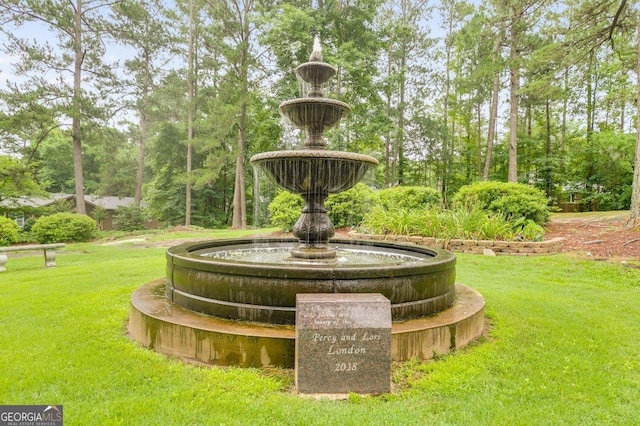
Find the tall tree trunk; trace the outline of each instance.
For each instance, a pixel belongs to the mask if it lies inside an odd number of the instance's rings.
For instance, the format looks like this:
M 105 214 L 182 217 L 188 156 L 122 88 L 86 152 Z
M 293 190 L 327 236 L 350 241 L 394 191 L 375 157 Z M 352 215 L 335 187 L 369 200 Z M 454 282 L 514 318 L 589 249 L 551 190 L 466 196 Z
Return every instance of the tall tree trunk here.
M 147 137 L 147 114 L 150 80 L 149 76 L 150 60 L 149 56 L 145 54 L 145 72 L 142 93 L 140 117 L 140 136 L 137 166 L 134 200 L 136 206 L 140 207 L 141 204 L 144 169 L 145 149 Z
M 138 156 L 137 163 L 136 177 L 134 198 L 134 202 L 136 206 L 140 207 L 141 204 L 142 194 L 143 179 L 145 150 L 147 130 L 147 126 L 146 113 L 142 111 L 139 122 L 140 128 L 140 135 Z
M 192 166 L 193 148 L 192 144 L 193 134 L 193 125 L 195 104 L 194 93 L 194 48 L 195 40 L 194 27 L 195 23 L 194 10 L 194 0 L 189 0 L 189 31 L 188 54 L 188 94 L 188 117 L 187 140 L 186 188 L 185 199 L 185 226 L 190 226 L 191 222 L 191 184 Z
M 587 85 L 586 90 L 586 123 L 587 141 L 591 141 L 592 136 L 593 132 L 593 121 L 592 123 L 594 104 L 593 99 L 594 95 L 593 84 L 593 77 L 592 75 L 594 58 L 595 54 L 593 50 L 590 52 L 586 80 Z
M 477 172 L 476 170 L 477 176 L 482 176 L 482 171 L 483 173 L 482 166 L 483 168 L 482 161 L 482 139 L 481 135 L 482 131 L 481 120 L 481 106 L 480 97 L 478 94 L 478 100 L 476 104 L 476 112 L 477 126 L 476 130 L 477 136 Z
M 487 143 L 487 147 L 484 168 L 482 177 L 485 182 L 489 179 L 490 170 L 492 159 L 493 144 L 495 139 L 495 135 L 497 118 L 500 84 L 500 73 L 497 69 L 494 73 L 493 87 L 489 118 Z M 496 43 L 493 54 L 497 56 L 497 49 L 500 43 Z
M 637 78 L 636 109 L 636 147 L 634 167 L 630 213 L 629 219 L 626 223 L 626 229 L 635 229 L 640 227 L 640 15 L 637 16 L 637 55 L 636 72 Z
M 545 157 L 546 161 L 545 172 L 545 186 L 547 198 L 552 196 L 552 189 L 551 162 L 551 153 L 552 149 L 551 138 L 551 101 L 547 98 L 545 107 L 546 117 L 546 124 Z
M 402 185 L 404 180 L 405 166 L 404 145 L 405 121 L 405 100 L 406 78 L 406 60 L 407 50 L 405 49 L 402 53 L 402 58 L 400 67 L 401 69 L 401 74 L 399 90 L 398 120 L 397 147 L 398 156 L 397 159 L 397 181 L 399 185 Z
M 563 158 L 565 153 L 566 145 L 566 129 L 567 125 L 568 103 L 569 77 L 569 68 L 567 67 L 564 71 L 564 82 L 563 93 L 564 91 L 563 100 L 562 118 L 561 127 L 561 151 Z
M 243 88 L 245 94 L 240 113 L 238 135 L 238 151 L 236 159 L 236 169 L 233 204 L 232 221 L 232 227 L 235 229 L 246 229 L 247 225 L 246 200 L 245 183 L 244 175 L 245 171 L 246 130 L 247 110 L 247 87 L 246 84 Z
M 238 150 L 239 152 L 236 158 L 236 170 L 234 188 L 232 222 L 232 228 L 237 229 L 246 229 L 246 202 L 244 176 L 244 157 L 242 153 L 244 150 L 244 131 L 240 129 L 238 139 Z
M 74 81 L 72 129 L 72 140 L 76 204 L 76 212 L 79 214 L 86 214 L 86 208 L 84 196 L 84 186 L 82 156 L 81 127 L 81 76 L 84 53 L 82 47 L 82 22 L 83 4 L 82 0 L 76 0 L 74 35 L 74 51 L 75 55 L 74 72 Z
M 389 45 L 387 56 L 387 78 L 389 82 L 388 88 L 385 89 L 386 101 L 386 113 L 389 120 L 391 120 L 391 90 L 390 86 L 392 69 L 391 50 L 391 45 Z M 390 187 L 391 177 L 391 131 L 387 131 L 387 134 L 385 146 L 385 186 Z
M 235 229 L 246 229 L 247 225 L 247 216 L 245 182 L 244 176 L 245 170 L 246 138 L 249 90 L 249 52 L 251 33 L 249 22 L 250 15 L 253 5 L 251 1 L 245 0 L 239 16 L 240 22 L 242 22 L 241 47 L 241 57 L 239 66 L 240 94 L 241 102 L 238 120 L 238 148 L 236 162 L 236 169 L 233 204 L 232 221 L 232 227 Z
M 147 126 L 146 113 L 142 112 L 140 119 L 140 137 L 137 164 L 135 191 L 134 198 L 134 202 L 136 206 L 140 207 L 141 204 L 142 194 L 143 179 L 144 167 L 145 149 L 147 133 Z
M 518 118 L 518 95 L 520 74 L 519 65 L 519 56 L 517 46 L 517 30 L 514 22 L 511 29 L 510 36 L 510 57 L 511 61 L 510 68 L 510 131 L 509 140 L 508 173 L 508 182 L 517 182 L 518 175 L 517 160 L 517 140 Z M 517 19 L 515 16 L 514 21 Z
M 443 126 L 446 131 L 442 142 L 443 146 L 442 153 L 443 171 L 441 177 L 441 187 L 440 189 L 444 205 L 447 206 L 447 194 L 451 161 L 451 157 L 453 153 L 453 138 L 455 126 L 455 122 L 451 122 L 451 130 L 449 133 L 449 102 L 451 91 L 451 60 L 453 44 L 453 19 L 448 21 L 447 33 L 445 37 L 445 87 L 443 105 Z

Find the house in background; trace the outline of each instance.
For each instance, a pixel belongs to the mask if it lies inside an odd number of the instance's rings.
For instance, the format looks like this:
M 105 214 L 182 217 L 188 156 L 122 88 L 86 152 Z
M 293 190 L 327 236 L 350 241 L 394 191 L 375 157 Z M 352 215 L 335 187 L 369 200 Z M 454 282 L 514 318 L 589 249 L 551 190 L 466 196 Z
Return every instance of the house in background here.
M 50 207 L 57 203 L 68 203 L 69 209 L 74 211 L 76 206 L 75 201 L 77 197 L 73 194 L 57 194 L 49 194 L 49 198 L 29 197 L 24 197 L 13 200 L 3 200 L 0 204 L 1 209 L 9 212 L 9 217 L 13 218 L 20 227 L 24 227 L 24 222 L 30 217 L 34 216 L 36 210 L 42 208 Z M 129 206 L 134 204 L 134 197 L 101 196 L 85 195 L 85 202 L 87 215 L 95 219 L 95 215 L 96 209 L 103 208 L 106 214 L 99 224 L 101 229 L 106 230 L 114 230 L 114 218 L 117 208 L 121 206 Z M 145 229 L 154 229 L 158 227 L 158 222 L 152 219 L 148 219 L 145 224 Z

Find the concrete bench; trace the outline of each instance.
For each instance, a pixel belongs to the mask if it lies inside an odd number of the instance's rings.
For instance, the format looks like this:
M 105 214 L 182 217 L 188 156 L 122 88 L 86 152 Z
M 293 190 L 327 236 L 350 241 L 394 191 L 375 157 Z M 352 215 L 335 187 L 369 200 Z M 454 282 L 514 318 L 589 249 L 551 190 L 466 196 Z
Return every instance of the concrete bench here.
M 44 250 L 45 267 L 56 267 L 56 249 L 65 247 L 65 244 L 61 243 L 56 243 L 54 244 L 29 245 L 21 246 L 0 247 L 0 272 L 6 271 L 5 266 L 8 260 L 6 253 L 11 252 Z

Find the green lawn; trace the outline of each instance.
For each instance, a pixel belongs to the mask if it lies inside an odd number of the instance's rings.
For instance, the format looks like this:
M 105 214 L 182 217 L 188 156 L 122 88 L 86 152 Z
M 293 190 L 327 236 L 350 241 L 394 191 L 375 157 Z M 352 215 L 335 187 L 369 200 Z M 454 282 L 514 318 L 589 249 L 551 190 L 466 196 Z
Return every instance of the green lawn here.
M 485 296 L 490 327 L 488 337 L 466 349 L 433 362 L 412 362 L 393 366 L 394 393 L 375 397 L 354 396 L 344 401 L 318 400 L 299 397 L 292 392 L 293 372 L 289 370 L 228 369 L 195 367 L 170 359 L 140 347 L 125 336 L 130 294 L 139 286 L 164 274 L 164 249 L 125 245 L 72 244 L 58 254 L 58 268 L 44 269 L 42 255 L 10 256 L 6 272 L 0 274 L 0 404 L 63 404 L 66 425 L 326 425 L 518 425 L 637 424 L 640 403 L 640 270 L 612 264 L 584 261 L 565 255 L 529 258 L 458 255 L 458 281 L 474 287 Z

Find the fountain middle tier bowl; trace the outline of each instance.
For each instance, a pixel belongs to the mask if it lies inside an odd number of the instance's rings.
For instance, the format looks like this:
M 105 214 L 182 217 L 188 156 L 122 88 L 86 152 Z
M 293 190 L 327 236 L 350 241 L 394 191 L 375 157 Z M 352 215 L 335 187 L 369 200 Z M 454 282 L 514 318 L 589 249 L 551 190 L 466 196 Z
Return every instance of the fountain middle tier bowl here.
M 292 122 L 300 128 L 307 129 L 321 134 L 324 130 L 332 127 L 338 123 L 342 117 L 346 115 L 351 109 L 347 103 L 333 99 L 317 97 L 306 97 L 289 100 L 282 102 L 279 107 L 280 112 Z
M 267 152 L 255 155 L 249 161 L 263 170 L 271 180 L 281 187 L 291 192 L 303 194 L 308 193 L 322 193 L 326 194 L 344 191 L 358 183 L 369 169 L 378 165 L 378 161 L 373 157 L 367 155 L 348 152 L 321 150 L 290 150 Z
M 448 307 L 455 300 L 455 256 L 447 251 L 406 244 L 350 240 L 330 240 L 330 245 L 337 250 L 337 260 L 333 263 L 318 262 L 290 259 L 290 251 L 298 241 L 293 239 L 260 238 L 210 241 L 197 243 L 187 243 L 170 248 L 167 252 L 167 274 L 166 297 L 182 307 L 220 318 L 274 324 L 293 324 L 295 320 L 296 295 L 304 293 L 381 293 L 390 300 L 393 321 L 399 321 L 431 315 Z

